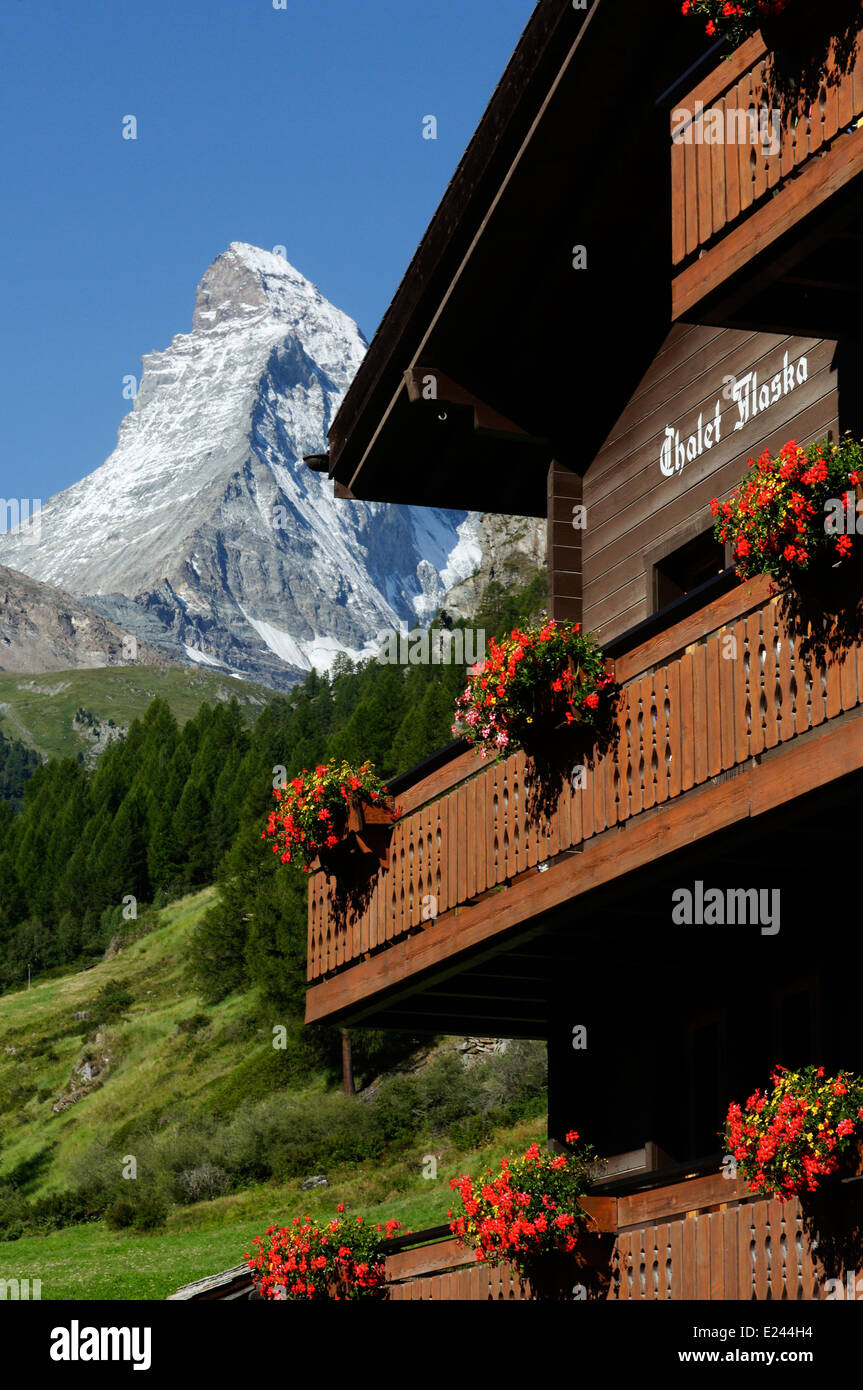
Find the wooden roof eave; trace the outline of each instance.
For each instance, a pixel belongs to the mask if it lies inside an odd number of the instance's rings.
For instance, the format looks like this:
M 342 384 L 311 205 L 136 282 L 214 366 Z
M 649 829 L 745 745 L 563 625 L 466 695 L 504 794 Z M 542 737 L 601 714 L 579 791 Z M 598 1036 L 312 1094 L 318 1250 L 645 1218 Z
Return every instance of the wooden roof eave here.
M 394 402 L 401 373 L 411 362 L 401 361 L 394 393 L 391 372 L 395 354 L 416 331 L 415 320 L 421 320 L 427 305 L 439 302 L 450 274 L 483 217 L 502 173 L 508 168 L 523 139 L 551 74 L 559 69 L 561 51 L 570 47 L 572 29 L 587 18 L 601 1 L 594 0 L 589 12 L 579 12 L 554 0 L 539 0 L 470 142 L 368 348 L 363 364 L 349 389 L 330 430 L 330 474 L 347 483 L 348 455 L 354 453 L 352 436 L 362 417 L 371 410 L 385 417 Z
M 450 227 L 446 253 L 418 280 L 418 264 L 428 250 L 450 196 L 449 190 L 419 249 L 330 432 L 330 476 L 351 495 L 406 502 L 404 460 L 413 442 L 411 432 L 403 436 L 404 372 L 432 359 L 513 421 L 524 433 L 551 439 L 554 455 L 576 467 L 578 460 L 565 458 L 572 431 L 558 422 L 557 440 L 543 418 L 543 382 L 535 383 L 532 400 L 523 389 L 514 397 L 513 380 L 491 360 L 499 325 L 490 330 L 490 353 L 468 352 L 458 364 L 453 361 L 472 304 L 490 302 L 474 289 L 489 279 L 489 265 L 498 265 L 514 233 L 523 239 L 535 233 L 523 210 L 537 205 L 537 198 L 523 188 L 542 184 L 549 148 L 560 166 L 578 155 L 571 136 L 573 112 L 595 99 L 597 110 L 603 109 L 595 64 L 586 57 L 582 66 L 587 76 L 575 82 L 575 62 L 601 1 L 596 0 L 583 25 L 578 27 L 546 88 L 521 143 L 491 192 L 483 215 Z M 552 235 L 568 235 L 575 220 L 581 228 L 595 227 L 595 245 L 609 241 L 601 222 L 609 216 L 603 178 L 608 172 L 608 158 L 583 141 L 579 157 L 592 163 L 597 196 L 586 186 L 584 204 L 576 214 L 556 187 L 550 196 L 558 222 Z M 542 477 L 530 478 L 525 495 L 495 509 L 543 515 L 544 468 Z M 462 472 L 454 491 L 441 488 L 427 499 L 425 505 L 469 507 L 464 488 L 484 496 Z M 655 343 L 655 335 L 638 357 L 639 372 L 623 369 L 615 380 L 623 399 L 636 383 Z M 529 338 L 517 366 L 525 383 L 523 356 L 536 355 L 535 338 Z M 668 269 L 664 223 L 657 238 L 664 272 Z M 610 17 L 597 30 L 597 44 L 609 43 Z M 527 258 L 538 261 L 536 238 L 525 243 Z M 574 333 L 587 340 L 590 326 L 573 321 Z M 547 287 L 544 305 L 556 303 L 556 287 Z M 586 381 L 585 400 L 595 397 L 595 382 Z M 656 194 L 659 206 L 667 202 L 663 180 Z M 546 393 L 550 398 L 565 395 L 556 384 Z M 473 230 L 468 245 L 456 233 Z M 599 428 L 593 444 L 597 449 L 604 436 Z M 667 165 L 667 149 L 660 145 L 661 161 Z M 467 154 L 484 131 L 482 123 Z M 518 339 L 518 325 L 513 325 L 512 339 Z M 462 253 L 455 265 L 453 247 Z M 506 293 L 499 293 L 509 313 Z M 684 59 L 671 60 L 671 70 Z M 481 508 L 490 510 L 487 496 Z M 507 351 L 506 341 L 496 350 Z

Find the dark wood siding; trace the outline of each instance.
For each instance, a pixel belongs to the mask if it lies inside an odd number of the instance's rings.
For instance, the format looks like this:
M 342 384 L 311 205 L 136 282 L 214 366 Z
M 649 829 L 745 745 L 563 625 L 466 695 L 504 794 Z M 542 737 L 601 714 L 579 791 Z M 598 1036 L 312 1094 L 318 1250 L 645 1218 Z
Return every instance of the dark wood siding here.
M 708 504 L 714 495 L 726 496 L 739 481 L 748 459 L 766 448 L 777 450 L 792 437 L 803 443 L 839 427 L 835 342 L 694 325 L 675 326 L 585 477 L 586 528 L 583 539 L 584 624 L 607 642 L 648 616 L 651 610 L 651 572 L 653 561 L 712 525 Z M 759 391 L 783 371 L 786 355 L 795 368 L 795 387 L 735 431 L 739 405 L 723 395 L 726 379 L 757 371 Z M 660 470 L 660 451 L 667 425 L 679 431 L 682 443 L 696 430 L 699 412 L 705 428 L 713 419 L 716 401 L 720 403 L 720 440 L 669 477 Z M 796 384 L 796 366 L 805 356 L 808 376 L 803 384 Z

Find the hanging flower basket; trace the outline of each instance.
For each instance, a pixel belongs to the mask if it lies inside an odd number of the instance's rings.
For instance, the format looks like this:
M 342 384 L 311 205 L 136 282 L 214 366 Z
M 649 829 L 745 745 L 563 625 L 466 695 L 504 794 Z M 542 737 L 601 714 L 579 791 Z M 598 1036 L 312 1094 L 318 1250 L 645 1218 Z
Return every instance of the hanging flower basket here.
M 456 719 L 452 733 L 465 737 L 482 757 L 504 756 L 520 746 L 533 755 L 563 752 L 562 737 L 589 744 L 603 720 L 614 679 L 595 636 L 581 631 L 581 625 L 549 620 L 536 627 L 524 630 L 515 629 L 501 641 L 492 638 L 485 663 L 472 669 L 465 692 L 456 700 Z
M 389 834 L 400 813 L 370 763 L 356 767 L 343 763 L 318 765 L 312 773 L 305 769 L 285 786 L 273 789 L 278 805 L 270 814 L 261 838 L 267 840 L 281 860 L 310 873 L 318 866 L 331 874 L 347 875 L 360 868 L 388 863 Z
M 712 500 L 710 505 L 715 521 L 714 534 L 721 543 L 731 542 L 737 576 L 743 580 L 769 573 L 780 587 L 809 588 L 822 584 L 836 569 L 852 573 L 860 559 L 860 542 L 857 535 L 858 508 L 863 498 L 863 446 L 847 434 L 838 444 L 826 438 L 805 448 L 790 440 L 774 459 L 767 450 L 756 460 L 748 459 L 748 472 L 727 501 Z
M 841 1182 L 849 1182 L 863 1179 L 863 1132 L 860 1137 L 856 1137 L 839 1155 L 837 1174 Z M 861 1117 L 861 1131 L 863 1131 L 863 1117 Z
M 255 1255 L 245 1254 L 258 1297 L 275 1301 L 285 1301 L 381 1299 L 387 1296 L 385 1265 L 385 1244 L 401 1227 L 396 1219 L 372 1227 L 360 1216 L 349 1218 L 344 1215 L 344 1204 L 339 1204 L 337 1216 L 328 1222 L 314 1221 L 310 1214 L 295 1217 L 290 1225 L 284 1227 L 270 1226 L 263 1237 L 255 1237 Z
M 735 1102 L 729 1108 L 723 1137 L 752 1193 L 788 1198 L 816 1193 L 825 1179 L 859 1176 L 863 1168 L 863 1080 L 848 1071 L 828 1077 L 823 1067 L 810 1066 L 794 1073 L 777 1066 L 771 1075 L 772 1089 L 763 1093 L 757 1089 L 743 1107 Z
M 856 40 L 861 21 L 859 0 L 765 0 L 682 0 L 681 9 L 683 14 L 700 22 L 708 39 L 726 38 L 728 46 L 727 57 L 759 30 L 769 54 L 769 77 L 773 101 L 801 103 L 805 106 L 816 101 L 826 74 L 838 71 L 849 75 L 856 59 Z
M 569 1297 L 591 1255 L 578 1250 L 591 1219 L 578 1201 L 588 1187 L 594 1155 L 590 1146 L 578 1144 L 579 1134 L 572 1130 L 566 1137 L 574 1152 L 556 1155 L 541 1152 L 536 1142 L 517 1160 L 502 1159 L 499 1176 L 463 1176 L 451 1180 L 450 1187 L 460 1195 L 462 1210 L 457 1216 L 450 1210 L 451 1230 L 461 1245 L 473 1248 L 478 1261 L 494 1266 L 507 1262 L 515 1266 L 540 1299 Z
M 346 877 L 358 870 L 389 866 L 389 849 L 392 827 L 397 815 L 392 798 L 383 798 L 377 801 L 366 800 L 355 794 L 351 799 L 342 833 L 337 844 L 330 846 L 324 845 L 318 849 L 317 863 L 329 876 Z
M 683 15 L 701 20 L 706 34 L 709 38 L 725 37 L 732 48 L 736 48 L 759 29 L 772 23 L 781 26 L 799 23 L 802 7 L 799 0 L 683 0 L 681 11 Z

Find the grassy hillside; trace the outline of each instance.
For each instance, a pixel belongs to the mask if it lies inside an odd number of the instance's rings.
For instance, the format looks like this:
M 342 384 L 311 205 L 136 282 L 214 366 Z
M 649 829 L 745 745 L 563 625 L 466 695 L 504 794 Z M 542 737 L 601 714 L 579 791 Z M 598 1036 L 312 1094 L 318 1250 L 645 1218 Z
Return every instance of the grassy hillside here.
M 177 1023 L 200 1010 L 186 983 L 185 962 L 187 938 L 215 894 L 208 888 L 162 911 L 159 929 L 125 947 L 112 961 L 0 997 L 0 1179 L 17 1169 L 25 1174 L 24 1190 L 31 1196 L 65 1186 L 78 1159 L 95 1139 L 111 1136 L 130 1120 L 206 1093 L 222 1078 L 229 1077 L 248 1055 L 249 1040 L 232 1027 L 248 1007 L 244 996 L 236 995 L 207 1012 L 208 1047 L 192 1047 L 187 1036 L 176 1031 Z M 92 1046 L 94 1024 L 106 1041 L 96 1050 L 110 1059 L 96 1086 L 74 1104 L 56 1115 L 52 1105 L 69 1093 L 74 1068 Z M 122 984 L 134 1001 L 120 1018 L 99 1026 L 92 1002 L 109 980 Z M 87 1011 L 92 1018 L 75 1022 L 74 1013 Z
M 93 755 L 95 742 L 92 730 L 73 726 L 77 709 L 89 710 L 104 727 L 111 718 L 116 726 L 127 727 L 134 718 L 142 716 L 153 698 L 160 696 L 167 701 L 181 725 L 194 715 L 203 702 L 213 703 L 236 698 L 250 723 L 274 692 L 239 679 L 194 668 L 166 668 L 135 666 L 120 666 L 32 675 L 0 672 L 0 730 L 46 756 L 83 755 L 87 760 Z
M 189 936 L 215 894 L 209 888 L 163 910 L 157 929 L 123 947 L 117 956 L 81 973 L 41 982 L 0 1000 L 0 1181 L 9 1180 L 31 1201 L 79 1182 L 98 1142 L 125 1145 L 124 1132 L 141 1124 L 157 1136 L 174 1113 L 230 1116 L 240 1101 L 265 1100 L 280 1083 L 267 1068 L 275 1055 L 269 1030 L 254 1026 L 251 996 L 237 993 L 205 1011 L 189 989 L 185 965 Z M 0 1277 L 42 1278 L 42 1298 L 163 1298 L 182 1284 L 240 1262 L 254 1235 L 302 1210 L 329 1216 L 340 1201 L 377 1219 L 394 1216 L 414 1230 L 445 1221 L 450 1198 L 449 1176 L 497 1162 L 499 1156 L 543 1136 L 544 1124 L 540 1115 L 485 1134 L 481 1153 L 475 1144 L 426 1139 L 381 1152 L 377 1158 L 326 1166 L 330 1187 L 304 1192 L 300 1176 L 279 1183 L 275 1179 L 191 1205 L 172 1207 L 166 1227 L 150 1234 L 108 1230 L 102 1220 L 0 1244 Z M 325 1103 L 323 1080 L 305 1078 L 296 1096 L 297 1104 Z M 99 1023 L 100 999 L 111 985 L 131 1000 Z M 85 1060 L 102 1065 L 106 1067 L 88 1086 L 78 1069 Z M 423 1178 L 424 1156 L 432 1152 L 439 1158 L 436 1179 Z M 82 1098 L 55 1114 L 53 1104 L 80 1090 Z
M 42 1279 L 42 1300 L 163 1299 L 188 1283 L 241 1263 L 255 1236 L 262 1235 L 269 1224 L 285 1224 L 296 1214 L 308 1213 L 326 1219 L 334 1216 L 338 1202 L 381 1223 L 393 1216 L 408 1230 L 420 1230 L 443 1223 L 452 1199 L 448 1178 L 465 1171 L 497 1170 L 501 1156 L 525 1149 L 532 1141 L 545 1142 L 545 1123 L 535 1120 L 500 1129 L 492 1142 L 481 1150 L 444 1152 L 436 1181 L 425 1181 L 417 1166 L 406 1181 L 403 1165 L 377 1162 L 329 1173 L 330 1187 L 316 1191 L 302 1191 L 300 1182 L 264 1186 L 171 1213 L 165 1230 L 146 1235 L 110 1231 L 100 1222 L 0 1244 L 0 1278 Z

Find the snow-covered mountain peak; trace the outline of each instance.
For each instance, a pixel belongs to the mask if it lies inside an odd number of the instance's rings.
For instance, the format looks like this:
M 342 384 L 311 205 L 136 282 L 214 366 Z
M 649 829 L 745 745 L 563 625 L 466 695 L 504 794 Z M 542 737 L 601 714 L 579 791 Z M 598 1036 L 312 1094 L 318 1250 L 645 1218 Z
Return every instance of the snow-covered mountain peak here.
M 116 449 L 100 468 L 53 498 L 42 508 L 40 544 L 9 534 L 0 536 L 0 562 L 87 599 L 98 611 L 152 643 L 162 643 L 185 658 L 226 665 L 277 685 L 287 684 L 312 664 L 327 665 L 339 649 L 354 655 L 374 649 L 376 635 L 394 624 L 429 620 L 447 589 L 477 569 L 476 519 L 464 513 L 335 501 L 329 480 L 306 469 L 302 457 L 325 449 L 328 428 L 367 347 L 356 322 L 326 300 L 315 286 L 279 255 L 236 241 L 208 267 L 198 287 L 192 331 L 175 335 L 168 348 L 145 355 L 133 408 L 121 422 Z
M 197 289 L 193 319 L 193 332 L 209 332 L 225 324 L 244 332 L 252 324 L 265 319 L 301 333 L 304 338 L 318 330 L 331 335 L 340 349 L 351 338 L 366 343 L 353 320 L 329 303 L 315 286 L 282 256 L 241 242 L 233 242 L 207 269 Z M 333 354 L 329 354 L 335 364 L 339 359 Z

